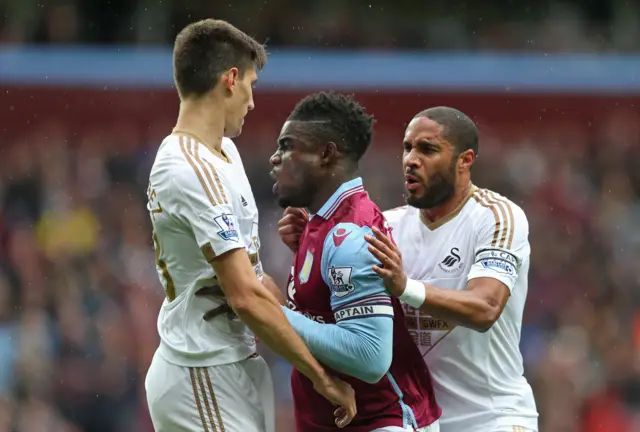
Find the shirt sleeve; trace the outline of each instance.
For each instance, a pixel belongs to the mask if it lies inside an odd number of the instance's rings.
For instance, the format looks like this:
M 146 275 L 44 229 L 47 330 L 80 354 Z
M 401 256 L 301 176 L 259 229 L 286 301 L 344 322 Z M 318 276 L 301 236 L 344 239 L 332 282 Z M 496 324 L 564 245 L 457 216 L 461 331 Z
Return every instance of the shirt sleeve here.
M 521 208 L 512 203 L 505 201 L 500 201 L 501 211 L 492 212 L 486 211 L 485 217 L 480 219 L 475 250 L 475 260 L 468 275 L 468 280 L 481 277 L 490 277 L 498 280 L 507 286 L 510 291 L 513 289 L 520 273 L 530 257 L 530 247 L 528 239 L 529 227 L 526 216 Z
M 213 166 L 189 154 L 184 154 L 185 159 L 175 163 L 170 180 L 170 187 L 176 215 L 183 223 L 190 227 L 199 246 L 205 255 L 206 259 L 210 262 L 216 257 L 230 250 L 244 247 L 233 210 L 230 193 L 221 181 Z
M 324 243 L 321 265 L 322 277 L 331 290 L 331 305 L 337 324 L 322 324 L 309 319 L 302 315 L 285 308 L 285 314 L 296 331 L 303 339 L 316 358 L 333 369 L 370 383 L 378 382 L 386 373 L 391 365 L 393 346 L 393 319 L 394 314 L 391 300 L 384 287 L 382 280 L 373 272 L 372 266 L 378 263 L 367 248 L 367 244 L 364 238 L 365 233 L 372 233 L 369 227 L 360 227 L 354 224 L 340 223 L 328 235 Z

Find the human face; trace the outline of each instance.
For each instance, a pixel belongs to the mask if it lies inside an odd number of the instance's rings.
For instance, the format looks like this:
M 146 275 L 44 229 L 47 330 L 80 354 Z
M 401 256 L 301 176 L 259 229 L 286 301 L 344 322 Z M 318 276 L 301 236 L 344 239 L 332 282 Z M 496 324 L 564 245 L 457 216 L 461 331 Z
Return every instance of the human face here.
M 255 106 L 253 98 L 253 87 L 257 81 L 257 73 L 254 67 L 250 67 L 245 72 L 241 79 L 237 68 L 233 68 L 227 72 L 227 76 L 223 78 L 231 95 L 227 100 L 227 111 L 224 134 L 227 137 L 231 138 L 239 136 L 241 132 L 245 117 L 250 110 L 254 109 Z
M 422 209 L 431 209 L 444 203 L 454 195 L 457 176 L 457 156 L 452 145 L 442 137 L 443 127 L 436 122 L 426 117 L 419 117 L 412 120 L 406 130 L 404 138 L 403 167 L 405 175 L 405 188 L 407 192 L 406 200 L 409 205 Z
M 276 196 L 279 205 L 284 208 L 289 207 L 309 207 L 317 194 L 321 180 L 321 164 L 322 158 L 320 146 L 314 145 L 308 131 L 305 131 L 305 123 L 297 121 L 286 121 L 282 129 L 278 141 L 277 151 L 271 156 L 270 161 L 273 168 L 270 174 L 275 183 L 273 187 L 273 192 Z

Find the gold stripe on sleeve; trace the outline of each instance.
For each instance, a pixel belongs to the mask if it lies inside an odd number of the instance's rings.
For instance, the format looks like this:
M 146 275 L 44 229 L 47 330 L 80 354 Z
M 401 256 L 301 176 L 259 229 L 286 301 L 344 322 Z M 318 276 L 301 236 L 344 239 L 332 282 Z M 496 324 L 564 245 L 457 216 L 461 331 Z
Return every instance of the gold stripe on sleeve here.
M 496 246 L 501 247 L 505 247 L 507 239 L 510 223 L 504 203 L 494 198 L 488 190 L 484 189 L 481 191 L 481 195 L 485 201 L 490 205 L 495 206 L 498 210 L 502 218 L 502 229 Z
M 515 224 L 515 220 L 511 204 L 506 198 L 502 197 L 491 191 L 488 191 L 489 196 L 494 200 L 492 201 L 499 202 L 505 208 L 508 214 L 506 218 L 509 222 L 508 227 L 508 233 L 505 226 L 504 241 L 502 247 L 509 249 L 511 248 L 514 236 Z
M 180 143 L 180 148 L 185 158 L 194 171 L 198 178 L 200 183 L 212 205 L 216 206 L 217 204 L 213 197 L 209 188 L 198 168 L 193 161 L 191 155 L 188 151 L 186 145 L 185 138 L 181 136 L 179 137 Z
M 491 246 L 497 246 L 498 239 L 502 226 L 498 213 L 495 206 L 487 204 L 484 200 L 478 190 L 473 196 L 474 201 L 475 200 L 482 206 L 489 209 L 492 213 L 494 217 L 495 221 L 495 228 L 494 235 L 492 241 Z
M 222 183 L 214 166 L 211 162 L 207 160 L 203 160 L 204 163 L 209 166 L 209 167 L 213 174 L 217 187 L 219 190 L 222 196 L 224 203 L 228 203 L 228 202 Z
M 212 177 L 204 161 L 199 154 L 199 150 L 200 144 L 191 138 L 188 147 L 187 147 L 190 153 L 194 158 L 196 163 L 199 167 L 201 172 L 203 172 L 206 179 L 211 188 L 216 199 L 216 203 L 222 203 L 222 199 L 217 186 Z

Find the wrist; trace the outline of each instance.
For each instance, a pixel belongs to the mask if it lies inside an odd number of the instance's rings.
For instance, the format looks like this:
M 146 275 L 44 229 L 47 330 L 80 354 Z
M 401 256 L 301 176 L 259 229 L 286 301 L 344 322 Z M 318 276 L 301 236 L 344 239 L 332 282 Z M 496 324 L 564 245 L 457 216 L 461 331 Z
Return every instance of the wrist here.
M 407 279 L 404 291 L 402 295 L 398 297 L 399 300 L 417 309 L 418 309 L 424 304 L 426 296 L 426 291 L 424 286 L 421 282 L 411 279 L 407 278 Z

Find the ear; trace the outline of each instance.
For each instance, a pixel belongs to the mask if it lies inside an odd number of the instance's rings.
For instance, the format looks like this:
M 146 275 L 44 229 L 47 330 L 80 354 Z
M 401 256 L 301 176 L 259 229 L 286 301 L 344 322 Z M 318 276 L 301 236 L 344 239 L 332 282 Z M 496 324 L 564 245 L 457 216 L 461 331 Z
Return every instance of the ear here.
M 239 76 L 239 71 L 237 67 L 233 67 L 222 74 L 221 79 L 222 84 L 224 88 L 230 92 L 234 92 L 238 82 Z
M 458 165 L 459 169 L 464 170 L 470 170 L 476 159 L 474 151 L 469 149 L 462 152 L 458 157 Z
M 328 142 L 324 147 L 321 156 L 321 165 L 331 165 L 338 155 L 338 150 L 337 145 L 333 142 Z

